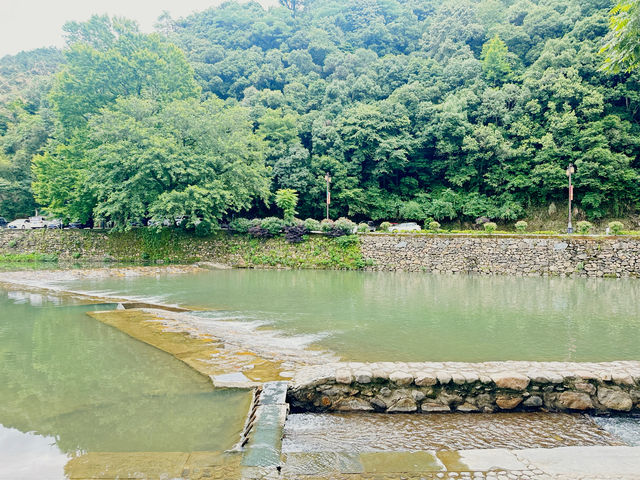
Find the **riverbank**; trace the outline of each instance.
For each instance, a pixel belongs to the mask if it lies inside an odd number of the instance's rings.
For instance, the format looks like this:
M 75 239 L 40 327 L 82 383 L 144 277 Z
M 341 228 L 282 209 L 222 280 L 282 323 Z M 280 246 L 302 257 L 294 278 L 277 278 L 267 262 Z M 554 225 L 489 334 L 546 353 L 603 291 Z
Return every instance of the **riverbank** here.
M 88 230 L 36 230 L 20 231 L 0 230 L 0 264 L 25 265 L 46 261 L 46 265 L 56 264 L 71 265 L 78 263 L 90 265 L 151 264 L 201 264 L 208 267 L 318 269 L 394 271 L 491 275 L 632 278 L 640 277 L 640 237 L 625 236 L 441 234 L 364 234 L 333 238 L 317 234 L 308 235 L 302 243 L 289 243 L 282 237 L 259 239 L 244 235 L 222 232 L 206 237 L 199 237 L 177 230 L 154 231 L 147 229 L 138 229 L 127 232 L 116 233 Z

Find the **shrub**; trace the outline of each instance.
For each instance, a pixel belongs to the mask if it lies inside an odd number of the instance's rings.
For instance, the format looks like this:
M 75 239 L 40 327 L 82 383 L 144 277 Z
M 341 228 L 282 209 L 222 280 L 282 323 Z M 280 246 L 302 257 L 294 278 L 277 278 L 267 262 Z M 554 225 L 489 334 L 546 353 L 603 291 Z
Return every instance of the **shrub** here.
M 608 224 L 608 226 L 610 230 L 613 235 L 619 235 L 622 231 L 624 227 L 623 223 L 622 223 L 618 221 L 613 221 Z
M 74 252 L 72 256 L 74 259 L 78 259 L 83 255 L 79 252 Z
M 321 231 L 321 223 L 315 219 L 309 218 L 304 221 L 304 224 L 307 230 L 311 232 L 312 231 Z
M 327 233 L 331 231 L 334 227 L 334 222 L 331 220 L 327 219 L 323 219 L 321 222 L 321 231 Z
M 348 235 L 353 234 L 356 229 L 356 224 L 352 221 L 344 217 L 342 217 L 334 222 L 334 228 L 340 230 L 344 235 Z
M 359 241 L 358 237 L 354 235 L 344 235 L 346 236 L 341 236 L 335 239 L 336 244 L 337 244 L 342 247 L 347 247 L 355 245 L 357 245 Z
M 252 225 L 252 221 L 248 219 L 244 218 L 234 218 L 229 224 L 229 228 L 234 231 L 238 233 L 247 233 L 249 229 Z
M 528 225 L 529 224 L 525 221 L 521 220 L 521 221 L 516 222 L 515 227 L 518 232 L 522 233 L 526 232 Z
M 285 227 L 285 238 L 288 243 L 299 243 L 303 242 L 305 238 L 304 238 L 308 231 L 303 223 L 299 223 L 292 226 Z
M 364 223 L 360 223 L 357 227 L 358 234 L 359 233 L 366 233 L 369 231 L 369 227 L 368 224 Z
M 379 227 L 378 230 L 382 232 L 388 232 L 390 227 L 391 227 L 391 223 L 389 222 L 382 222 Z
M 591 223 L 587 221 L 578 221 L 576 225 L 577 231 L 581 234 L 585 235 L 587 234 L 591 231 L 593 227 L 592 223 Z
M 8 243 L 8 247 L 11 248 L 15 248 L 17 244 L 18 243 L 14 240 L 12 240 Z
M 427 226 L 426 224 L 425 227 L 429 227 L 424 229 L 426 230 L 437 231 L 440 229 L 441 225 L 440 223 L 434 220 L 434 221 L 429 222 Z
M 494 232 L 497 228 L 497 227 L 496 223 L 492 222 L 485 222 L 484 224 L 484 228 L 485 232 L 490 234 Z
M 268 217 L 263 219 L 260 223 L 260 227 L 268 231 L 271 236 L 275 236 L 281 233 L 286 223 L 283 220 L 276 217 Z

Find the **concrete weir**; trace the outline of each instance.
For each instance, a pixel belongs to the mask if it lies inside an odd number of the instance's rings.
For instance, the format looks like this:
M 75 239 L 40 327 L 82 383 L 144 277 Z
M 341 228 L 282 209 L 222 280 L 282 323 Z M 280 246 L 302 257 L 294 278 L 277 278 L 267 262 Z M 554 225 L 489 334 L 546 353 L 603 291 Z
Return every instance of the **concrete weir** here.
M 640 412 L 640 361 L 621 361 L 604 363 L 521 362 L 456 363 L 339 363 L 304 367 L 297 371 L 289 390 L 288 397 L 293 409 L 299 411 L 382 412 L 386 413 L 435 412 L 486 412 L 536 410 L 556 412 L 586 411 L 598 413 Z

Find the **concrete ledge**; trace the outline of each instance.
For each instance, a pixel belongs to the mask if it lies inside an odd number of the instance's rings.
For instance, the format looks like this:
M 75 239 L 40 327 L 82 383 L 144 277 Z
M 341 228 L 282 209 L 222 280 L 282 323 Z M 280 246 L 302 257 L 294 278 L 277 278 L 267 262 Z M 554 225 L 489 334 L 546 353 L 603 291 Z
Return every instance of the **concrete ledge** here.
M 288 393 L 288 399 L 293 409 L 305 411 L 365 411 L 390 413 L 471 412 L 485 412 L 535 410 L 562 412 L 571 411 L 588 411 L 598 413 L 640 412 L 640 361 L 621 361 L 604 363 L 521 362 L 453 363 L 338 363 L 304 367 L 297 371 Z

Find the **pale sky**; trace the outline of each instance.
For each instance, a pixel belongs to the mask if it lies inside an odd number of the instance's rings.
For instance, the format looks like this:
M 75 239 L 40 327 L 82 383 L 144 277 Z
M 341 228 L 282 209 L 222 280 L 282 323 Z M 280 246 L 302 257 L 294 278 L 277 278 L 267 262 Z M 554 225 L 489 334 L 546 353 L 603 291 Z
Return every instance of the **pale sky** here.
M 64 46 L 62 27 L 66 21 L 85 21 L 93 14 L 105 14 L 123 16 L 137 21 L 144 32 L 153 31 L 153 25 L 164 10 L 168 10 L 173 18 L 185 17 L 195 11 L 200 11 L 221 3 L 223 0 L 0 0 L 0 57 L 21 51 L 50 46 Z M 258 0 L 264 6 L 276 5 L 279 0 Z

